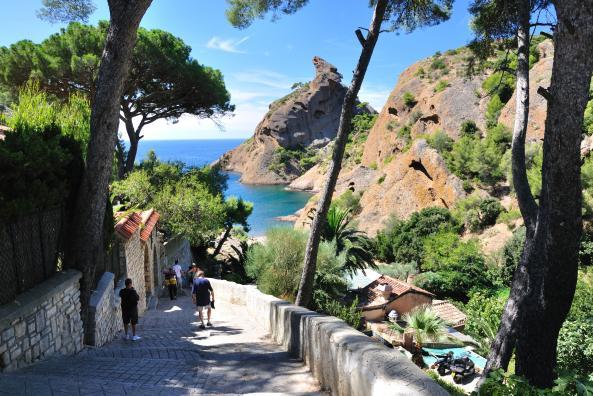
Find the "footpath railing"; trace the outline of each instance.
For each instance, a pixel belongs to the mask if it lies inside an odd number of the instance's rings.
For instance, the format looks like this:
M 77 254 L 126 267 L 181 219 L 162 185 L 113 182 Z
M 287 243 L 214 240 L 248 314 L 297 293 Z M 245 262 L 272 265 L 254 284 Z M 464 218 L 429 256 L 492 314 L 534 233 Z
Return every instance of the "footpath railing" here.
M 18 294 L 28 290 L 56 274 L 59 258 L 61 237 L 64 225 L 62 208 L 58 207 L 52 209 L 29 214 L 11 222 L 0 222 L 0 305 L 12 302 Z

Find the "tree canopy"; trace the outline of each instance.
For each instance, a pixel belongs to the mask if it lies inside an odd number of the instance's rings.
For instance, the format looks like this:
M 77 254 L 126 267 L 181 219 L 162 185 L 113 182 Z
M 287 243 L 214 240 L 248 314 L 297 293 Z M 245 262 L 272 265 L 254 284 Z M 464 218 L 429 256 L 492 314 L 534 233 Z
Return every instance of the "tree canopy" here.
M 142 129 L 147 125 L 160 119 L 175 121 L 185 113 L 202 118 L 210 118 L 223 115 L 235 109 L 230 103 L 230 95 L 226 89 L 222 74 L 219 70 L 203 65 L 191 57 L 191 48 L 179 38 L 165 31 L 139 28 L 129 76 L 125 81 L 124 92 L 120 99 L 120 118 L 124 123 L 130 142 L 130 148 L 127 160 L 121 157 L 120 162 L 125 161 L 125 172 L 131 171 L 134 163 L 138 142 L 142 137 Z M 38 44 L 25 40 L 0 49 L 0 85 L 15 97 L 19 89 L 30 80 L 36 80 L 42 89 L 59 100 L 65 100 L 74 92 L 82 92 L 90 98 L 94 97 L 95 83 L 109 23 L 102 21 L 96 27 L 75 22 Z

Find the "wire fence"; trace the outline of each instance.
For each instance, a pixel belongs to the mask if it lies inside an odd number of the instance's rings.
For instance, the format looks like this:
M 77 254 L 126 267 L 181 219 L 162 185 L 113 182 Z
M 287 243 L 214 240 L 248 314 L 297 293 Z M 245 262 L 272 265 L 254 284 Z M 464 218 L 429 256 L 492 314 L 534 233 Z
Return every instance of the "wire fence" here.
M 58 207 L 52 209 L 34 213 L 24 216 L 13 222 L 0 222 L 0 305 L 14 301 L 15 297 L 19 294 L 41 283 L 56 273 L 61 250 L 61 238 L 63 230 L 64 217 L 62 208 Z

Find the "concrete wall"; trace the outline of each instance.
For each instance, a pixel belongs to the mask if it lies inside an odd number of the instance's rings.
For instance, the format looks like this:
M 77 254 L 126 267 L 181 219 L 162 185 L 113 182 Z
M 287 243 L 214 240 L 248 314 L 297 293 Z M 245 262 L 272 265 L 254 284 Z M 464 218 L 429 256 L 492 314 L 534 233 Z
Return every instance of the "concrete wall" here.
M 269 333 L 274 341 L 281 345 L 294 356 L 304 361 L 325 390 L 329 390 L 334 395 L 366 396 L 371 395 L 383 396 L 394 395 L 448 395 L 443 389 L 400 353 L 386 347 L 352 328 L 340 319 L 316 313 L 262 293 L 253 286 L 247 286 L 220 280 L 210 279 L 216 294 L 218 304 L 231 303 L 245 305 L 245 314 L 255 318 L 265 331 Z
M 109 272 L 105 272 L 100 279 L 96 289 L 92 294 L 90 299 L 88 327 L 85 333 L 85 344 L 89 345 L 98 346 L 104 345 L 115 338 L 119 331 L 123 329 L 123 324 L 121 316 L 121 300 L 119 297 L 119 290 L 124 286 L 122 279 L 114 289 L 114 274 Z
M 14 302 L 0 306 L 0 371 L 11 371 L 30 364 L 38 360 L 47 358 L 55 354 L 66 355 L 77 353 L 83 348 L 83 325 L 80 314 L 79 281 L 82 275 L 77 271 L 65 271 L 57 274 L 43 283 L 19 295 Z

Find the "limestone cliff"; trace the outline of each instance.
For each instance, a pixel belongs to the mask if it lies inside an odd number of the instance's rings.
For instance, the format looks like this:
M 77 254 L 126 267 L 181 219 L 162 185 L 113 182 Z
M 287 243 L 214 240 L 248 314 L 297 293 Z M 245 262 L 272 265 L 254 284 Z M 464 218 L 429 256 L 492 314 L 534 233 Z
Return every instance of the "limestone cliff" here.
M 299 86 L 290 94 L 272 103 L 267 113 L 257 127 L 253 137 L 235 149 L 225 154 L 221 159 L 224 169 L 242 173 L 242 183 L 261 184 L 286 184 L 303 173 L 304 168 L 298 156 L 313 156 L 316 151 L 331 141 L 337 133 L 342 104 L 347 89 L 341 84 L 342 77 L 335 66 L 316 56 L 313 60 L 316 72 L 315 78 L 310 82 Z M 285 155 L 279 161 L 278 157 L 284 151 Z

